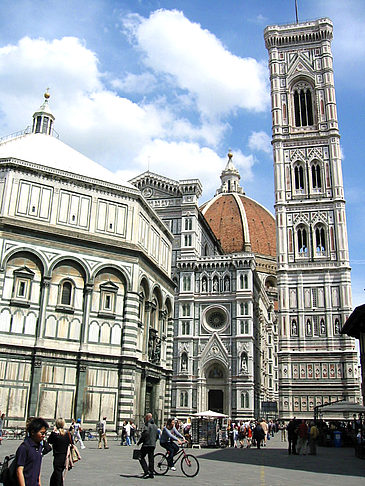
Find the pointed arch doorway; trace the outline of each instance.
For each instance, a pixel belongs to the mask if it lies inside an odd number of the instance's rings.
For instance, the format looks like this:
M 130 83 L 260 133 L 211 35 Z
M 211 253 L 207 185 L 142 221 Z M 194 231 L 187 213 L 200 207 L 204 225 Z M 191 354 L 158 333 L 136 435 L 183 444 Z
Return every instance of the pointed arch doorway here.
M 222 363 L 214 362 L 206 369 L 206 379 L 207 401 L 208 409 L 220 413 L 226 413 L 228 404 L 227 401 L 227 371 Z

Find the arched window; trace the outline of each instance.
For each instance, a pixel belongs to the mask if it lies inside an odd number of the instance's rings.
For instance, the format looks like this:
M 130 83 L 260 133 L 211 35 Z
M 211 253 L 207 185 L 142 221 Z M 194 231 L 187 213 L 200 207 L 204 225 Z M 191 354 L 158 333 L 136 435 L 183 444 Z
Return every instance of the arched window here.
M 302 82 L 294 87 L 293 96 L 294 102 L 295 122 L 295 126 L 298 127 L 310 126 L 313 125 L 313 112 L 312 97 L 311 90 L 308 84 Z
M 242 392 L 241 395 L 241 408 L 249 408 L 249 396 L 248 392 Z
M 185 230 L 192 230 L 192 218 L 185 218 Z
M 321 178 L 321 169 L 319 164 L 316 163 L 311 166 L 312 186 L 313 189 L 321 189 L 322 185 Z
M 71 282 L 69 281 L 64 281 L 61 286 L 60 303 L 61 305 L 70 306 L 72 305 L 72 300 L 73 286 Z
M 321 254 L 325 252 L 326 250 L 325 230 L 322 226 L 318 226 L 315 231 L 316 248 L 316 252 L 317 254 Z
M 303 190 L 304 188 L 304 170 L 302 165 L 298 165 L 294 168 L 295 188 L 297 190 Z
M 209 249 L 208 244 L 205 244 L 204 247 L 203 252 L 203 256 L 208 256 L 209 254 Z
M 297 231 L 297 236 L 298 252 L 301 254 L 307 254 L 308 250 L 307 236 L 307 232 L 305 228 L 304 227 L 300 227 Z
M 180 406 L 183 407 L 188 407 L 188 393 L 187 391 L 183 391 L 181 392 L 180 393 Z

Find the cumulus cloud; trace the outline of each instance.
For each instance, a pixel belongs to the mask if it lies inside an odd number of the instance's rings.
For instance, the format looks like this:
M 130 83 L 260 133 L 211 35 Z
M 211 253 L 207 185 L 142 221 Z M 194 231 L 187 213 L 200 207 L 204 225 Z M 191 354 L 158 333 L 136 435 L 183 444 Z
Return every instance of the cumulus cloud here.
M 127 73 L 125 77 L 121 79 L 115 79 L 111 81 L 112 86 L 118 89 L 127 93 L 131 93 L 146 94 L 151 92 L 155 89 L 156 85 L 156 78 L 150 73 L 146 72 L 146 73 L 139 74 Z
M 205 117 L 214 117 L 224 115 L 240 108 L 253 111 L 263 111 L 269 106 L 269 95 L 266 66 L 252 58 L 241 58 L 230 53 L 214 35 L 197 24 L 188 20 L 181 11 L 174 10 L 159 10 L 152 13 L 148 19 L 133 14 L 124 18 L 124 27 L 130 37 L 144 54 L 144 60 L 147 66 L 157 73 L 164 73 L 173 77 L 175 83 L 183 90 L 187 90 L 195 100 L 198 108 Z
M 162 174 L 175 180 L 191 178 L 199 178 L 203 183 L 206 192 L 214 192 L 220 185 L 219 175 L 227 162 L 227 157 L 219 157 L 215 151 L 207 147 L 201 147 L 198 143 L 178 142 L 170 142 L 163 140 L 156 140 L 144 146 L 136 157 L 133 170 L 129 169 L 117 172 L 124 180 L 129 180 L 138 174 L 144 171 L 149 170 L 156 173 Z M 240 150 L 234 151 L 234 163 L 240 170 L 243 181 L 252 179 L 252 167 L 254 164 L 254 159 L 252 155 L 246 156 Z
M 215 81 L 219 89 L 211 93 L 212 100 L 208 102 L 203 96 L 204 79 L 190 86 L 189 90 L 177 92 L 173 103 L 170 96 L 159 89 L 160 73 L 144 72 L 112 77 L 101 71 L 98 57 L 77 37 L 65 37 L 49 41 L 25 37 L 18 42 L 0 48 L 0 91 L 1 132 L 5 135 L 30 125 L 33 112 L 41 105 L 43 93 L 48 86 L 51 94 L 50 106 L 56 118 L 55 128 L 60 134 L 61 140 L 128 180 L 142 171 L 146 170 L 149 162 L 151 170 L 177 179 L 200 178 L 206 192 L 215 191 L 220 185 L 219 176 L 226 163 L 226 157 L 218 156 L 224 135 L 229 129 L 229 124 L 222 115 L 226 109 L 234 110 L 242 105 L 234 105 L 233 99 L 228 96 L 230 87 L 234 88 L 232 83 L 223 84 L 223 78 Z M 221 65 L 242 62 L 227 52 L 215 37 L 190 22 L 178 13 L 172 12 L 182 24 L 181 35 L 186 27 L 192 28 L 197 40 L 207 44 L 207 48 L 217 49 L 212 55 L 221 54 Z M 245 181 L 252 179 L 254 157 L 234 150 L 234 161 Z M 217 100 L 221 94 L 229 101 L 215 111 L 213 98 Z M 140 102 L 127 98 L 128 93 L 138 94 L 139 88 L 142 95 Z M 260 65 L 248 59 L 248 64 L 254 66 L 254 72 Z M 197 76 L 204 76 L 204 69 L 211 69 L 210 62 Z M 207 107 L 203 115 L 197 109 L 203 106 Z M 208 89 L 212 89 L 214 82 L 208 79 Z M 171 77 L 174 73 L 164 73 L 163 78 Z M 157 86 L 153 96 L 146 95 Z M 261 109 L 259 105 L 252 105 L 255 110 Z M 144 23 L 139 19 L 138 28 Z M 198 63 L 197 56 L 193 62 Z M 201 55 L 205 52 L 202 46 Z
M 262 151 L 268 154 L 272 153 L 271 143 L 271 139 L 267 133 L 263 131 L 258 131 L 260 132 L 252 132 L 249 138 L 248 145 L 251 150 L 256 151 Z

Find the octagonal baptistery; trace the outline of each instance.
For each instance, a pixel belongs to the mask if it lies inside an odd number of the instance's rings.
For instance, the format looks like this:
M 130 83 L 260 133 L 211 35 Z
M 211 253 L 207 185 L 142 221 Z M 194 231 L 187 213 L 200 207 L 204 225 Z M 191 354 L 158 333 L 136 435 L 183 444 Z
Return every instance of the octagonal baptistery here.
M 232 154 L 228 153 L 228 164 L 221 174 L 221 186 L 217 191 L 215 196 L 201 207 L 202 212 L 222 247 L 225 253 L 252 252 L 256 255 L 273 260 L 276 256 L 276 241 L 275 218 L 269 211 L 257 202 L 246 196 L 239 184 L 240 177 L 239 173 L 232 163 Z

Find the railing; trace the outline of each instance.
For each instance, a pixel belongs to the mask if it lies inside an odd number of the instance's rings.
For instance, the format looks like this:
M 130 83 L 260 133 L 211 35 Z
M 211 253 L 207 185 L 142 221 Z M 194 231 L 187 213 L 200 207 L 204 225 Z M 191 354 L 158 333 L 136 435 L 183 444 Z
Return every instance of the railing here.
M 24 136 L 31 133 L 32 131 L 30 125 L 23 130 L 15 132 L 6 136 L 0 138 L 0 144 L 6 142 L 10 140 Z M 59 138 L 59 134 L 56 130 L 52 128 L 51 131 L 51 136 L 53 136 L 58 139 Z

